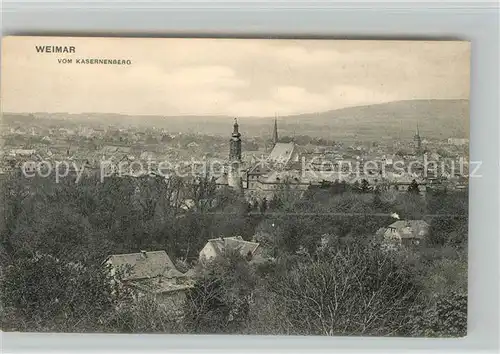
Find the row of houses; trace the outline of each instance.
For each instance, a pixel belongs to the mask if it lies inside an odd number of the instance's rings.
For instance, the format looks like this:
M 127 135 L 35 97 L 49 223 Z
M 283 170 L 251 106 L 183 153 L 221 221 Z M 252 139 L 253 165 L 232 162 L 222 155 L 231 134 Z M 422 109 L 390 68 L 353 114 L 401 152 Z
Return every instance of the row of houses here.
M 421 194 L 425 196 L 429 184 L 435 187 L 442 185 L 450 185 L 447 187 L 459 189 L 467 187 L 467 179 L 458 168 L 450 173 L 445 169 L 444 165 L 440 167 L 439 171 L 426 173 L 423 163 L 411 163 L 407 161 L 408 170 L 401 170 L 401 166 L 395 168 L 395 161 L 391 158 L 367 161 L 365 167 L 365 160 L 347 160 L 331 161 L 323 155 L 319 155 L 311 160 L 307 160 L 294 143 L 276 143 L 268 156 L 264 156 L 250 163 L 239 162 L 237 169 L 228 168 L 228 172 L 223 174 L 215 180 L 218 189 L 229 187 L 235 188 L 240 187 L 248 200 L 267 198 L 271 199 L 276 192 L 286 184 L 288 189 L 304 191 L 313 186 L 337 182 L 346 183 L 351 185 L 364 182 L 377 188 L 406 192 L 411 184 L 417 183 Z

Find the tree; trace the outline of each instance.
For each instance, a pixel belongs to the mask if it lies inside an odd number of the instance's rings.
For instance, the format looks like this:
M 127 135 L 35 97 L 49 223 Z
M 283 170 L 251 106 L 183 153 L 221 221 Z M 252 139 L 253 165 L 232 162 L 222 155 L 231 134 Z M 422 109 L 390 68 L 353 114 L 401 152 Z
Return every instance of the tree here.
M 269 209 L 277 210 L 277 209 L 285 212 L 290 211 L 294 209 L 295 204 L 301 200 L 302 195 L 302 191 L 295 188 L 293 182 L 291 178 L 285 177 L 282 182 L 278 184 L 275 192 L 269 204 Z
M 432 219 L 429 236 L 428 239 L 431 245 L 447 245 L 455 247 L 466 247 L 468 236 L 468 191 L 433 191 L 426 197 L 429 213 L 443 215 L 440 217 L 436 217 Z
M 379 188 L 375 188 L 374 191 L 373 198 L 373 202 L 372 200 L 373 205 L 376 210 L 380 210 L 384 208 L 385 205 L 381 197 L 381 192 Z
M 182 331 L 181 323 L 176 319 L 176 314 L 159 304 L 155 299 L 150 296 L 146 296 L 117 309 L 107 321 L 104 329 L 106 332 L 129 333 L 178 333 Z
M 162 144 L 163 143 L 166 143 L 172 141 L 173 139 L 170 135 L 164 134 L 161 139 Z
M 361 192 L 365 193 L 369 192 L 369 188 L 370 189 L 369 183 L 366 179 L 362 179 L 360 188 L 361 190 Z
M 15 232 L 18 226 L 19 220 L 25 211 L 27 205 L 29 205 L 31 197 L 29 186 L 23 183 L 25 180 L 20 170 L 15 172 L 7 178 L 1 180 L 1 195 L 2 199 L 0 205 L 1 214 L 0 223 L 1 245 L 4 252 L 7 257 L 13 257 L 17 250 Z
M 406 154 L 406 152 L 400 149 L 401 150 L 399 150 L 394 154 L 399 157 L 404 157 Z
M 410 184 L 407 190 L 409 194 L 419 195 L 420 193 L 419 186 L 415 179 L 413 179 Z
M 261 213 L 263 213 L 267 210 L 268 206 L 267 198 L 264 197 L 261 201 L 260 205 L 260 209 L 259 207 Z
M 279 300 L 274 312 L 280 319 L 282 333 L 326 335 L 405 335 L 406 315 L 409 309 L 416 304 L 419 292 L 419 285 L 410 268 L 394 256 L 384 252 L 379 247 L 355 246 L 351 244 L 336 251 L 330 249 L 315 261 L 301 262 L 292 267 L 288 267 L 280 275 L 269 282 L 270 287 Z
M 327 189 L 332 187 L 332 182 L 324 180 L 322 180 L 319 187 L 322 189 Z
M 269 202 L 269 208 L 270 210 L 274 210 L 278 209 L 282 206 L 282 202 L 280 199 L 278 194 L 274 194 L 272 198 Z
M 184 318 L 184 327 L 190 333 L 239 333 L 244 329 L 249 313 L 249 305 L 255 285 L 254 275 L 247 262 L 236 250 L 229 249 L 224 252 L 222 257 L 208 264 L 206 269 L 197 280 L 193 288 L 188 292 L 187 297 Z
M 466 292 L 457 292 L 453 291 L 440 297 L 436 301 L 431 307 L 424 305 L 412 308 L 407 326 L 411 335 L 415 336 L 436 337 L 462 337 L 467 335 L 467 296 Z
M 114 283 L 107 269 L 93 259 L 86 262 L 70 262 L 61 260 L 48 254 L 40 254 L 29 257 L 19 257 L 10 265 L 6 267 L 1 286 L 1 299 L 5 310 L 2 329 L 22 331 L 29 331 L 82 332 L 99 330 L 120 302 L 128 300 L 129 294 Z

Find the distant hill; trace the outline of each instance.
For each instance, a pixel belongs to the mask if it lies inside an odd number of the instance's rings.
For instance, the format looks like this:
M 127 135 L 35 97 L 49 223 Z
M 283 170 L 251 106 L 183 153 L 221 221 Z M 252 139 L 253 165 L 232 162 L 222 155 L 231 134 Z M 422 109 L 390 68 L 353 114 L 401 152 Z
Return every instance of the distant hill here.
M 398 138 L 411 139 L 418 125 L 423 138 L 469 137 L 469 100 L 408 100 L 388 103 L 352 107 L 322 112 L 279 117 L 278 123 L 280 135 L 308 135 L 334 139 L 383 140 Z M 78 114 L 37 112 L 32 114 L 38 119 L 45 119 L 60 120 L 71 123 L 98 125 L 117 125 L 164 128 L 172 132 L 199 133 L 228 136 L 232 132 L 233 117 L 215 116 L 178 116 L 174 117 L 156 116 L 125 115 L 109 113 L 84 113 Z M 238 117 L 242 136 L 270 136 L 274 117 L 243 117 Z M 13 122 L 14 115 L 5 113 L 4 122 Z M 25 122 L 33 118 L 23 115 L 21 119 Z
M 469 137 L 469 100 L 407 100 L 388 103 L 352 107 L 318 113 L 284 117 L 280 122 L 280 126 L 289 130 L 295 127 L 302 127 L 296 133 L 305 134 L 311 131 L 316 131 L 319 124 L 333 137 L 356 136 L 361 139 L 367 138 L 371 139 L 384 138 L 411 138 L 414 134 L 418 124 L 420 132 L 423 137 L 436 138 L 446 138 L 451 136 L 462 137 Z
M 2 113 L 2 118 L 0 122 L 6 124 L 20 123 L 24 123 L 28 124 L 33 122 L 36 118 L 33 114 L 20 114 L 8 113 L 4 113 L 3 115 Z

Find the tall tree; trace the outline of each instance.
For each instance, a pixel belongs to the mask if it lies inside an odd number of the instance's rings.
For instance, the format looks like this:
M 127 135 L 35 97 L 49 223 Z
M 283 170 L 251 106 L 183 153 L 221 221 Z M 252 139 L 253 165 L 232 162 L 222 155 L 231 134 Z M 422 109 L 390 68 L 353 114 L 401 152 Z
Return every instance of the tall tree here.
M 365 193 L 369 192 L 369 188 L 370 189 L 369 183 L 366 179 L 362 179 L 360 188 L 361 190 L 361 192 Z
M 408 193 L 416 195 L 420 194 L 420 191 L 419 186 L 416 180 L 414 179 L 413 179 L 407 189 Z

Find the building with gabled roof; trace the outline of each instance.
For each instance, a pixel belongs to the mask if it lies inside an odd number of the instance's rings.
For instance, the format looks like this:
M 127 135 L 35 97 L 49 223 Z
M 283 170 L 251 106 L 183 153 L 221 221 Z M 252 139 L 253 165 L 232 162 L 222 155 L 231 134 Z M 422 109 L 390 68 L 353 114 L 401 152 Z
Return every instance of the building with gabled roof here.
M 375 235 L 382 236 L 384 241 L 401 245 L 418 245 L 423 242 L 429 233 L 429 224 L 423 220 L 399 220 L 394 222 L 385 228 L 380 228 Z
M 240 255 L 250 260 L 256 255 L 257 250 L 259 246 L 259 243 L 247 241 L 243 240 L 241 236 L 234 236 L 236 237 L 231 237 L 211 239 L 207 241 L 207 243 L 199 253 L 199 258 L 200 262 L 206 262 L 214 259 L 218 257 L 223 257 L 225 252 L 232 250 L 239 252 Z
M 165 251 L 142 251 L 137 253 L 110 255 L 103 263 L 110 266 L 113 277 L 121 268 L 125 272 L 123 278 L 119 279 L 120 283 L 133 291 L 135 299 L 139 299 L 148 296 L 152 297 L 157 303 L 174 312 L 180 313 L 186 297 L 186 293 L 193 285 L 193 272 L 181 273 L 175 266 Z
M 248 169 L 246 178 L 247 180 L 247 188 L 251 190 L 254 190 L 258 188 L 259 182 L 262 178 L 266 176 L 270 173 L 272 172 L 271 168 L 265 164 L 263 163 L 258 163 Z
M 142 251 L 138 253 L 123 254 L 111 255 L 105 260 L 105 264 L 109 265 L 113 274 L 115 274 L 120 268 L 125 270 L 129 269 L 124 276 L 123 281 L 135 281 L 160 277 L 172 278 L 185 276 L 181 272 L 177 270 L 174 264 L 164 250 L 160 251 Z

